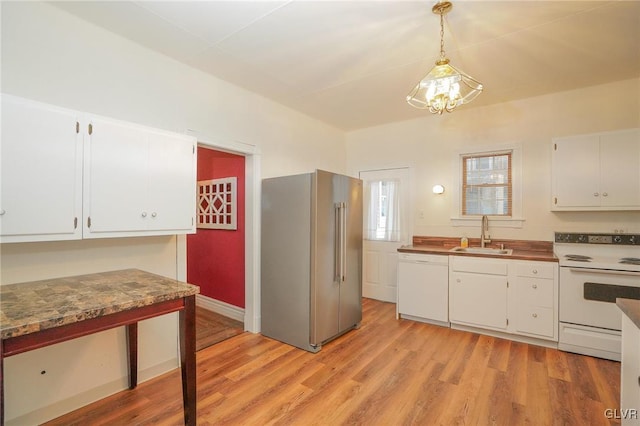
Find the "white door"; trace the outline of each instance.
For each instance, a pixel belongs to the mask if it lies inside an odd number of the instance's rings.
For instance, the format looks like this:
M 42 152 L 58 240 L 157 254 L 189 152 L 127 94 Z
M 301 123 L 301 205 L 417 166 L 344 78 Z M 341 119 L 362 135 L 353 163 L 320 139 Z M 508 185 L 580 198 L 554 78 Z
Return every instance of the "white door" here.
M 409 242 L 410 234 L 408 228 L 409 168 L 366 171 L 360 172 L 359 177 L 363 180 L 364 206 L 363 231 L 364 235 L 363 250 L 363 297 L 390 302 L 396 302 L 397 296 L 397 286 L 398 248 Z

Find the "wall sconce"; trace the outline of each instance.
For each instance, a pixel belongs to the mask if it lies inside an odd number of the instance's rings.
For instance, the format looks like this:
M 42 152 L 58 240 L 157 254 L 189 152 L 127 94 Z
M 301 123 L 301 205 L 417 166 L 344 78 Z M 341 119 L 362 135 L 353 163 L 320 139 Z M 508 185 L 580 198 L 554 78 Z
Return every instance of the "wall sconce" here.
M 444 188 L 442 185 L 438 184 L 433 186 L 432 190 L 434 194 L 443 194 L 444 192 Z

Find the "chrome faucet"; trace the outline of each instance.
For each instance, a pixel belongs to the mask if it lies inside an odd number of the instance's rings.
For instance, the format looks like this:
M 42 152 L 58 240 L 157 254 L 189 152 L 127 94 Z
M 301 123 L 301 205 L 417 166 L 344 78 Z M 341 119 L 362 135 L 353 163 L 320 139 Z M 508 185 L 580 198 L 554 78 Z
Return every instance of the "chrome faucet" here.
M 490 237 L 487 233 L 488 229 L 488 217 L 485 215 L 482 216 L 481 235 L 481 247 L 484 248 L 486 244 L 487 243 L 491 243 Z

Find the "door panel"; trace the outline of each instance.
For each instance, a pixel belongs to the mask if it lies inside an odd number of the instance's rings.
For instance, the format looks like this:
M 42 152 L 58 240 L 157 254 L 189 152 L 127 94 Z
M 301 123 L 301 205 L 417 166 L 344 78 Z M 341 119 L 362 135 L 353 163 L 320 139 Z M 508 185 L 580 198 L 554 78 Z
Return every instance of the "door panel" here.
M 145 208 L 147 191 L 148 159 L 148 138 L 144 131 L 135 126 L 96 117 L 92 117 L 91 121 L 93 128 L 89 143 L 85 145 L 85 175 L 84 190 L 85 216 L 91 217 L 91 225 L 88 229 L 89 233 L 128 231 L 138 231 L 146 228 L 146 219 L 149 215 Z M 118 169 L 114 171 L 113 164 L 118 164 Z
M 362 296 L 362 228 L 362 180 L 342 176 L 344 190 L 343 195 L 345 202 L 344 218 L 346 223 L 345 238 L 346 254 L 345 258 L 346 264 L 344 270 L 345 279 L 340 286 L 340 310 L 339 325 L 341 331 L 361 322 L 362 318 L 361 300 Z
M 399 206 L 400 220 L 400 241 L 363 240 L 363 250 L 365 254 L 363 260 L 363 270 L 367 272 L 363 276 L 363 296 L 366 297 L 389 302 L 396 302 L 397 296 L 397 274 L 398 260 L 397 249 L 403 245 L 408 243 L 410 238 L 408 214 L 409 186 L 409 168 L 394 169 L 365 171 L 358 173 L 365 186 L 372 181 L 385 180 L 394 180 L 400 182 Z M 363 205 L 370 203 L 367 198 L 368 192 L 363 189 Z M 367 222 L 367 218 L 363 216 L 363 227 Z
M 312 245 L 313 249 L 311 256 L 313 298 L 312 303 L 314 310 L 311 325 L 311 344 L 319 344 L 325 340 L 336 335 L 339 331 L 339 315 L 340 285 L 336 278 L 336 224 L 336 205 L 340 200 L 336 189 L 338 176 L 322 171 L 318 171 L 315 176 L 314 188 L 316 196 L 311 198 L 315 204 L 311 207 L 316 219 L 311 221 L 316 229 L 312 229 L 313 239 Z

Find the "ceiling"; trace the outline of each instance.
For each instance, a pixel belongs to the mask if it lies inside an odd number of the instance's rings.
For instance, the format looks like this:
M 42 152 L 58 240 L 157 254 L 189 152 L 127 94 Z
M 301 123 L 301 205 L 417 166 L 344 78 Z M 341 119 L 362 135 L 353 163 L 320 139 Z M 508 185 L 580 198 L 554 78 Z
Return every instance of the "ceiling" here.
M 151 49 L 347 131 L 431 114 L 411 107 L 405 101 L 406 95 L 430 69 L 439 55 L 439 17 L 430 11 L 435 1 L 369 0 L 333 1 L 310 0 L 265 1 L 73 1 L 52 3 L 64 10 Z M 470 108 L 640 76 L 640 1 L 501 1 L 454 1 L 454 8 L 445 18 L 445 50 L 452 64 L 483 83 L 485 90 L 474 102 L 462 108 Z

